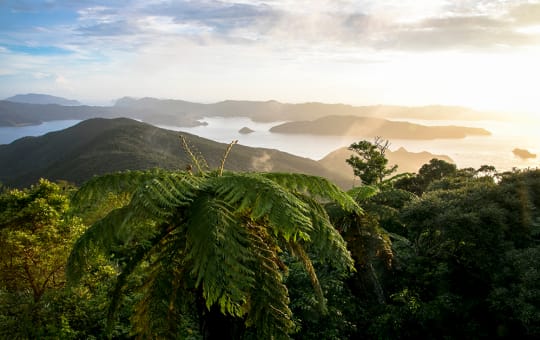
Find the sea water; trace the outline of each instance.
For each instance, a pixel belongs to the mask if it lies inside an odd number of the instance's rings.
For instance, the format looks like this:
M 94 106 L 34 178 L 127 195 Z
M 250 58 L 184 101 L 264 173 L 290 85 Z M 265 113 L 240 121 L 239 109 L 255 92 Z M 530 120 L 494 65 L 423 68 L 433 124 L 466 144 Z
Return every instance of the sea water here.
M 537 131 L 537 125 L 526 122 L 480 121 L 468 121 L 454 120 L 450 121 L 403 119 L 396 119 L 396 121 L 407 121 L 418 124 L 435 126 L 444 125 L 451 125 L 483 128 L 491 132 L 491 136 L 472 136 L 461 139 L 438 139 L 430 140 L 390 139 L 390 150 L 394 151 L 402 147 L 411 152 L 420 152 L 425 151 L 435 154 L 446 155 L 453 159 L 459 168 L 468 167 L 478 168 L 483 165 L 493 165 L 500 171 L 510 170 L 514 168 L 535 168 L 540 166 L 540 135 Z M 202 119 L 208 125 L 186 128 L 167 126 L 161 126 L 171 130 L 188 132 L 206 138 L 226 143 L 236 140 L 243 145 L 276 149 L 300 156 L 318 160 L 335 150 L 363 139 L 372 141 L 373 137 L 357 136 L 327 136 L 304 134 L 292 134 L 272 133 L 268 129 L 283 122 L 277 122 L 265 123 L 255 122 L 246 117 L 210 117 Z M 515 148 L 522 148 L 539 155 L 538 157 L 524 160 L 515 156 L 512 151 Z M 242 134 L 238 131 L 245 126 L 255 131 L 249 134 Z
M 418 152 L 427 151 L 434 154 L 446 155 L 453 159 L 460 168 L 467 167 L 477 168 L 483 165 L 493 165 L 500 171 L 510 170 L 514 168 L 535 168 L 540 166 L 540 135 L 537 131 L 538 125 L 530 122 L 474 121 L 448 121 L 401 119 L 414 123 L 426 125 L 452 125 L 484 128 L 493 134 L 489 136 L 474 136 L 458 139 L 413 140 L 407 139 L 390 139 L 390 150 L 394 151 L 401 147 L 411 152 Z M 241 144 L 249 146 L 276 149 L 303 157 L 319 160 L 332 151 L 363 139 L 372 140 L 372 137 L 356 136 L 324 136 L 305 134 L 294 135 L 290 134 L 272 133 L 268 129 L 283 122 L 255 122 L 251 119 L 246 117 L 209 117 L 202 119 L 207 125 L 187 128 L 175 126 L 160 125 L 160 127 L 176 131 L 183 131 L 216 141 L 226 143 L 236 140 Z M 7 144 L 19 138 L 27 136 L 38 136 L 54 131 L 61 130 L 76 124 L 80 120 L 60 120 L 47 122 L 37 125 L 18 127 L 0 127 L 0 144 Z M 515 148 L 526 149 L 539 157 L 524 160 L 515 156 L 511 151 Z M 248 134 L 242 134 L 238 131 L 243 127 L 247 127 L 255 131 Z
M 28 136 L 40 136 L 50 132 L 61 130 L 72 126 L 80 122 L 80 120 L 58 120 L 52 121 L 44 122 L 38 125 L 29 125 L 13 127 L 0 127 L 0 144 L 8 144 L 20 138 Z

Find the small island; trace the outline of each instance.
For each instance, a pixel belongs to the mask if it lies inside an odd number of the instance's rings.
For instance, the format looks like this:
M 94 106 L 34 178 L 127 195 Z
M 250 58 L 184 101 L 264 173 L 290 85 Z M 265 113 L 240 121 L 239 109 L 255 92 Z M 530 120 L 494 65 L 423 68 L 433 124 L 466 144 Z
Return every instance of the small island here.
M 525 149 L 516 148 L 512 151 L 514 155 L 522 159 L 526 159 L 535 158 L 537 157 L 537 155 L 532 153 Z
M 249 134 L 254 132 L 255 131 L 247 127 L 242 127 L 244 128 L 241 128 L 238 132 L 242 134 Z

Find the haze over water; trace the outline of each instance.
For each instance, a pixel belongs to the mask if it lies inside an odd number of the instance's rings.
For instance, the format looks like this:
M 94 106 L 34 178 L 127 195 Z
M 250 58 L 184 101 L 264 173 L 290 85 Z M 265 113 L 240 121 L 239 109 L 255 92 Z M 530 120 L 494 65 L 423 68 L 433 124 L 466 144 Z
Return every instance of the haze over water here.
M 390 140 L 392 152 L 403 146 L 409 152 L 418 152 L 427 151 L 434 154 L 446 155 L 452 158 L 459 167 L 472 167 L 477 168 L 485 164 L 495 166 L 499 171 L 510 170 L 514 167 L 523 168 L 540 166 L 540 136 L 537 132 L 537 125 L 524 122 L 478 121 L 440 121 L 409 119 L 394 119 L 425 125 L 454 125 L 484 128 L 491 132 L 492 136 L 477 136 L 460 139 L 445 139 L 423 140 L 396 139 Z M 321 136 L 305 134 L 294 135 L 288 134 L 273 133 L 268 130 L 282 122 L 260 123 L 246 117 L 207 117 L 202 120 L 209 125 L 188 128 L 175 126 L 160 126 L 160 127 L 176 131 L 183 131 L 216 141 L 226 143 L 237 140 L 243 145 L 276 149 L 296 155 L 317 160 L 321 159 L 329 153 L 339 148 L 348 146 L 352 143 L 364 139 L 373 140 L 369 137 L 355 136 Z M 76 124 L 78 120 L 48 121 L 39 125 L 19 127 L 0 127 L 0 144 L 8 144 L 17 139 L 27 136 L 39 136 L 49 132 L 63 129 Z M 515 156 L 511 151 L 515 148 L 522 148 L 539 155 L 539 157 L 525 160 Z M 248 127 L 255 132 L 248 134 L 242 134 L 238 131 L 243 127 Z
M 454 125 L 476 127 L 481 127 L 493 132 L 491 136 L 477 136 L 458 139 L 413 140 L 403 139 L 392 139 L 390 149 L 394 151 L 401 147 L 413 152 L 427 151 L 434 154 L 449 155 L 459 167 L 472 167 L 477 168 L 485 164 L 495 166 L 499 171 L 510 170 L 514 167 L 521 168 L 540 166 L 540 158 L 524 160 L 515 156 L 511 151 L 515 148 L 523 148 L 535 153 L 540 153 L 540 137 L 537 133 L 536 126 L 525 123 L 492 121 L 435 121 L 406 119 L 402 120 L 425 125 Z M 227 143 L 238 138 L 240 144 L 256 147 L 274 148 L 297 155 L 317 160 L 322 158 L 338 148 L 348 146 L 352 143 L 362 139 L 373 140 L 369 137 L 355 136 L 334 136 L 296 135 L 272 133 L 267 130 L 280 123 L 258 123 L 244 117 L 227 118 L 219 117 L 208 117 L 203 120 L 209 125 L 190 128 L 182 128 L 167 126 L 162 127 L 178 131 L 184 131 L 221 142 Z M 250 128 L 256 132 L 249 134 L 241 134 L 237 131 L 245 126 Z

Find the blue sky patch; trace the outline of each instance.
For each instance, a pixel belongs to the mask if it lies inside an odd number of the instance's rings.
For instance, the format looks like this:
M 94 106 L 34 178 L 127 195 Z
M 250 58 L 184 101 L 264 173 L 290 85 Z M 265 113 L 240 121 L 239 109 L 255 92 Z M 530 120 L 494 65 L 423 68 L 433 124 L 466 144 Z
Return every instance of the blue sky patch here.
M 57 47 L 53 46 L 38 46 L 16 45 L 3 45 L 3 47 L 10 51 L 18 53 L 22 53 L 32 55 L 50 56 L 55 55 L 67 55 L 72 53 L 72 51 Z

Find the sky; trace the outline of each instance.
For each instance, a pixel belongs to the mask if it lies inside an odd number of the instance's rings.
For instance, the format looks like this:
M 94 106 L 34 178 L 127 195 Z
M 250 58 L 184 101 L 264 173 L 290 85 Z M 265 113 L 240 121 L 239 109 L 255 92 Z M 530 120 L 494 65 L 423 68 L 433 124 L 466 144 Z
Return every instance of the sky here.
M 78 100 L 84 103 L 106 105 L 123 96 L 169 98 L 209 103 L 228 99 L 247 100 L 275 100 L 291 103 L 311 102 L 342 103 L 357 105 L 458 105 L 484 110 L 529 114 L 539 113 L 540 51 L 540 1 L 469 0 L 273 0 L 170 1 L 152 0 L 78 0 L 64 1 L 0 0 L 0 98 L 27 93 L 44 93 Z

